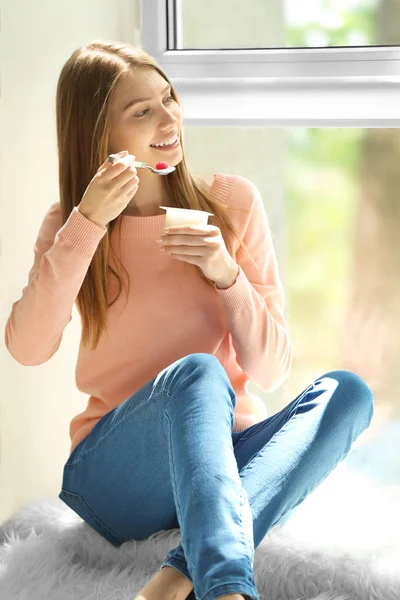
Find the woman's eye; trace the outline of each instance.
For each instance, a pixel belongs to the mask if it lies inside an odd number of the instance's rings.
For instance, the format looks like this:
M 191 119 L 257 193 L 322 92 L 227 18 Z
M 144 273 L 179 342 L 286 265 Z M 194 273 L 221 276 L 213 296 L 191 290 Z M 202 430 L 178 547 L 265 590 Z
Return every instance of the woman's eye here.
M 140 113 L 139 112 L 136 116 L 135 114 L 135 118 L 140 118 L 146 114 L 148 111 L 149 113 L 149 109 L 145 109 L 145 110 Z M 167 102 L 169 99 L 173 100 L 173 98 L 171 94 L 166 100 Z

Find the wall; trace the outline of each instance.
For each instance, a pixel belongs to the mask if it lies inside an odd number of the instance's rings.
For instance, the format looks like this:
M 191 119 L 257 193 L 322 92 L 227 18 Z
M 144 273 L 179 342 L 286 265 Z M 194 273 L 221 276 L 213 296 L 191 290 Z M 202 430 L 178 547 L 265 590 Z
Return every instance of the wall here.
M 62 66 L 75 49 L 95 39 L 122 40 L 140 46 L 139 0 L 84 0 L 28 2 L 24 0 L 11 0 L 3 5 L 1 15 L 1 75 L 0 200 L 1 204 L 0 235 L 1 247 L 0 366 L 2 391 L 0 400 L 0 521 L 39 496 L 57 496 L 61 485 L 63 465 L 69 453 L 69 423 L 73 416 L 85 408 L 87 397 L 75 388 L 75 366 L 80 336 L 80 318 L 75 306 L 72 320 L 64 331 L 61 347 L 47 363 L 33 367 L 22 366 L 11 357 L 4 345 L 4 330 L 13 302 L 20 298 L 33 262 L 33 248 L 40 225 L 49 206 L 59 199 L 55 107 L 56 85 Z

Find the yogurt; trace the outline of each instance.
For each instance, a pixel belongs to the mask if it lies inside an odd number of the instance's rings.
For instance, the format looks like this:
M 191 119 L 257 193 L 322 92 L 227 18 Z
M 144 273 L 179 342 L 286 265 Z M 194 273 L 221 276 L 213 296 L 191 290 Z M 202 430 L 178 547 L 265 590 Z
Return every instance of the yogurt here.
M 196 225 L 202 226 L 203 225 L 208 225 L 208 216 L 214 216 L 214 214 L 205 211 L 190 209 L 186 209 L 161 206 L 159 207 L 166 210 L 165 222 L 164 227 L 166 228 L 174 226 L 178 226 L 185 225 L 189 226 Z

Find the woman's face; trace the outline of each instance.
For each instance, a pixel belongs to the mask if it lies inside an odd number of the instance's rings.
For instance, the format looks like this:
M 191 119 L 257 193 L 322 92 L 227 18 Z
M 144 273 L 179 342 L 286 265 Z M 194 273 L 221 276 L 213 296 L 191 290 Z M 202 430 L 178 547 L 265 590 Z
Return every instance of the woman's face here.
M 117 83 L 111 111 L 111 118 L 110 153 L 115 153 L 125 150 L 134 155 L 137 160 L 149 163 L 153 167 L 160 161 L 164 161 L 171 165 L 176 166 L 182 159 L 182 149 L 179 142 L 176 148 L 161 150 L 150 145 L 168 140 L 176 134 L 180 138 L 183 116 L 181 107 L 171 96 L 171 89 L 164 78 L 154 68 L 141 68 L 135 73 L 125 77 Z M 147 100 L 136 101 L 141 98 L 147 98 Z

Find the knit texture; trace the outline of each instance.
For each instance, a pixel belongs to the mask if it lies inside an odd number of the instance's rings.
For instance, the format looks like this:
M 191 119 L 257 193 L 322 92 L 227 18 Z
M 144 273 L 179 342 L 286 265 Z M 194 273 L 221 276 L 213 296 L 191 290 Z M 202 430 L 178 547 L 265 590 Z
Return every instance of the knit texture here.
M 161 253 L 155 239 L 163 233 L 165 214 L 147 217 L 121 215 L 121 259 L 130 276 L 130 293 L 127 299 L 125 289 L 108 311 L 108 336 L 103 336 L 94 352 L 80 345 L 76 367 L 76 384 L 78 389 L 89 396 L 85 410 L 74 417 L 70 424 L 71 453 L 90 432 L 98 421 L 176 360 L 193 353 L 208 353 L 216 356 L 225 370 L 236 393 L 236 403 L 233 431 L 241 431 L 267 417 L 265 405 L 247 390 L 249 379 L 265 391 L 273 391 L 287 379 L 292 361 L 292 351 L 284 312 L 285 301 L 266 211 L 258 188 L 244 176 L 216 173 L 211 188 L 212 196 L 225 207 L 228 216 L 249 250 L 254 265 L 235 238 L 224 241 L 239 267 L 239 274 L 233 285 L 225 290 L 204 282 L 193 265 Z M 22 365 L 39 365 L 49 360 L 60 346 L 64 329 L 72 318 L 72 309 L 96 249 L 107 230 L 89 220 L 75 207 L 63 225 L 59 201 L 46 212 L 34 246 L 34 262 L 19 300 L 14 302 L 5 330 L 5 343 L 11 355 Z M 109 300 L 116 297 L 118 289 L 114 276 L 108 276 Z M 110 254 L 110 265 L 119 272 L 119 267 Z M 117 239 L 113 246 L 120 252 Z

